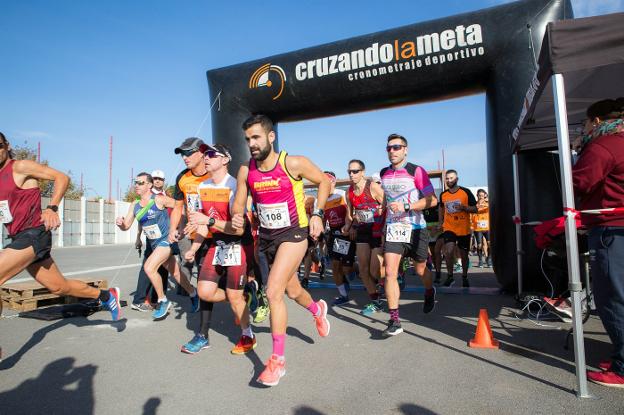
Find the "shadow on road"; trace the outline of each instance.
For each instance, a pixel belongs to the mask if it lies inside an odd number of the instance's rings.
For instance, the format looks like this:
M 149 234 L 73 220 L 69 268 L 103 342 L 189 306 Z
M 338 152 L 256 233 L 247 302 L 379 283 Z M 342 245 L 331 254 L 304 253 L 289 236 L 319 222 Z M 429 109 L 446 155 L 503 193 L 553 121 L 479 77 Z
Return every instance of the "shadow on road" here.
M 0 393 L 1 411 L 7 414 L 51 414 L 55 413 L 82 414 L 94 414 L 94 401 L 93 380 L 98 366 L 90 365 L 74 367 L 75 359 L 71 358 L 62 358 L 48 364 L 37 378 L 27 380 L 14 389 Z

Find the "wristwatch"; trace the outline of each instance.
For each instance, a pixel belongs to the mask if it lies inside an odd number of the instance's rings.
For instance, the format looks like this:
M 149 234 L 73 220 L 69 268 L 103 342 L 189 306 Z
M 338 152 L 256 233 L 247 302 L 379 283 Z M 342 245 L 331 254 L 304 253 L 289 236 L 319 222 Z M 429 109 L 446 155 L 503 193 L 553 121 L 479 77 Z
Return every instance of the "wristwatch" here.
M 56 205 L 49 205 L 45 208 L 48 209 L 49 209 L 56 213 L 58 212 L 58 206 Z
M 209 228 L 213 226 L 215 224 L 216 220 L 212 217 L 210 217 L 208 222 L 208 226 Z
M 317 209 L 313 211 L 312 216 L 317 216 L 321 218 L 322 220 L 324 217 L 324 210 L 322 209 Z
M 405 212 L 408 212 L 411 208 L 410 204 L 408 203 L 404 203 L 403 207 L 404 207 Z

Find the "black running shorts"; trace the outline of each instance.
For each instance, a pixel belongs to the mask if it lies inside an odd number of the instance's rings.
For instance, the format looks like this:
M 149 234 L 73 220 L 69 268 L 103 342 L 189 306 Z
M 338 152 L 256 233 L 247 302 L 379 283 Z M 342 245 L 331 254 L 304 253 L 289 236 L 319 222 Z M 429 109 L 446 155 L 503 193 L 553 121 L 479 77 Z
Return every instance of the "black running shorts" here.
M 35 255 L 35 259 L 32 264 L 43 261 L 51 257 L 50 253 L 52 245 L 52 238 L 51 231 L 46 231 L 44 225 L 41 226 L 24 230 L 12 237 L 12 242 L 4 248 L 8 249 L 21 250 L 33 247 Z
M 409 243 L 403 242 L 394 242 L 384 241 L 383 253 L 392 253 L 401 255 L 405 257 L 409 257 L 413 259 L 417 262 L 425 262 L 428 257 L 428 248 L 429 234 L 427 229 L 416 229 L 412 231 Z

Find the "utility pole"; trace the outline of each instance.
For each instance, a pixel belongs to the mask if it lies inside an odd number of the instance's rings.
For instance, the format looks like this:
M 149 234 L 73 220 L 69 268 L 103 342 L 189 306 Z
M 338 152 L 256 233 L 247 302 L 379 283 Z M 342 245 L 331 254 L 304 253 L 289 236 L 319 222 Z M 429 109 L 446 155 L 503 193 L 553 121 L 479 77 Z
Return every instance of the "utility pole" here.
M 112 202 L 112 168 L 113 158 L 112 160 L 113 154 L 113 138 L 114 137 L 110 136 L 109 147 L 109 187 L 108 198 L 109 202 Z
M 40 163 L 41 157 L 40 158 L 41 154 L 41 144 L 42 143 L 38 142 L 37 159 L 37 163 Z

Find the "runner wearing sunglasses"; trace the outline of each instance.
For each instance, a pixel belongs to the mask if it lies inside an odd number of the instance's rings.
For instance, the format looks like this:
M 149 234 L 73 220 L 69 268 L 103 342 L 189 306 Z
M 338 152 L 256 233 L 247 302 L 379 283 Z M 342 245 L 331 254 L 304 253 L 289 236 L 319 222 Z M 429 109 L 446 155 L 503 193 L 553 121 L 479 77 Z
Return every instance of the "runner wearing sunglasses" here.
M 380 269 L 383 258 L 381 243 L 381 235 L 384 217 L 382 207 L 384 192 L 380 185 L 365 178 L 365 165 L 363 161 L 354 159 L 349 162 L 347 171 L 352 182 L 348 190 L 347 207 L 350 214 L 345 225 L 345 232 L 351 233 L 351 239 L 356 242 L 356 254 L 358 261 L 359 273 L 371 301 L 361 310 L 361 314 L 368 316 L 382 309 L 376 285 L 381 279 Z
M 176 243 L 170 243 L 168 239 L 170 223 L 166 208 L 174 206 L 174 200 L 164 195 L 155 195 L 152 191 L 153 180 L 150 174 L 143 172 L 138 174 L 134 182 L 134 189 L 139 198 L 130 205 L 127 215 L 116 219 L 116 224 L 121 230 L 125 231 L 129 229 L 136 218 L 140 224 L 151 248 L 152 252 L 144 263 L 143 267 L 158 296 L 158 303 L 152 314 L 153 320 L 160 320 L 166 317 L 171 306 L 171 302 L 166 296 L 161 278 L 158 269 L 163 265 L 173 277 L 185 290 L 190 295 L 192 312 L 196 312 L 199 307 L 199 299 L 196 291 L 185 275 L 181 273 L 180 267 L 174 256 L 178 254 L 178 247 Z
M 211 177 L 200 184 L 198 188 L 201 202 L 202 212 L 190 212 L 188 224 L 185 229 L 185 234 L 197 232 L 191 248 L 186 254 L 185 260 L 193 261 L 195 255 L 210 230 L 213 242 L 209 247 L 198 277 L 198 289 L 201 300 L 213 303 L 228 301 L 233 312 L 242 329 L 242 334 L 238 342 L 231 351 L 232 354 L 245 354 L 256 347 L 256 339 L 250 326 L 249 311 L 243 295 L 243 290 L 247 281 L 247 275 L 252 268 L 254 254 L 250 223 L 246 220 L 244 228 L 233 228 L 231 221 L 231 210 L 237 186 L 236 179 L 228 174 L 228 167 L 231 160 L 229 149 L 222 144 L 209 145 L 204 154 L 206 169 Z M 225 288 L 220 288 L 219 281 L 224 279 Z
M 121 310 L 119 300 L 120 292 L 117 286 L 105 291 L 92 287 L 81 281 L 65 279 L 50 255 L 52 240 L 51 230 L 57 229 L 61 223 L 57 210 L 69 184 L 69 177 L 61 172 L 50 167 L 30 160 L 14 160 L 14 154 L 6 137 L 0 132 L 0 223 L 4 224 L 11 241 L 0 253 L 0 286 L 25 269 L 26 271 L 52 293 L 60 296 L 69 295 L 73 297 L 99 299 L 103 307 L 111 312 L 112 320 L 120 320 Z M 50 203 L 42 212 L 39 180 L 50 180 L 54 182 Z M 3 305 L 0 301 L 0 313 Z
M 403 332 L 399 318 L 399 305 L 400 291 L 397 279 L 402 256 L 409 257 L 415 261 L 415 270 L 425 286 L 423 313 L 430 313 L 435 305 L 435 293 L 430 272 L 426 267 L 429 239 L 422 211 L 437 204 L 437 199 L 427 173 L 422 167 L 407 162 L 408 142 L 402 135 L 392 134 L 388 137 L 386 148 L 391 165 L 381 170 L 382 187 L 385 194 L 384 207 L 386 211 L 384 251 L 384 258 L 386 277 L 385 288 L 390 317 L 384 336 L 393 336 Z
M 257 208 L 260 221 L 259 234 L 259 249 L 266 257 L 271 267 L 267 284 L 267 295 L 269 302 L 273 352 L 257 381 L 268 386 L 277 385 L 285 372 L 284 348 L 287 323 L 287 309 L 283 298 L 285 293 L 313 315 L 319 335 L 323 338 L 329 334 L 330 325 L 327 319 L 327 305 L 324 300 L 314 301 L 308 292 L 301 287 L 296 272 L 306 251 L 308 233 L 316 239 L 323 230 L 324 207 L 329 193 L 330 181 L 308 158 L 301 156 L 287 156 L 286 151 L 276 152 L 273 146 L 276 136 L 272 121 L 264 115 L 256 115 L 247 119 L 242 125 L 251 155 L 250 164 L 241 166 L 238 174 L 236 199 L 232 211 L 232 225 L 240 230 L 245 226 L 244 211 L 249 191 Z M 305 211 L 303 178 L 318 185 L 317 207 L 308 223 Z
M 331 261 L 332 275 L 339 294 L 333 301 L 333 306 L 339 306 L 348 303 L 350 300 L 347 289 L 348 285 L 345 276 L 352 272 L 356 249 L 355 242 L 351 240 L 348 230 L 344 225 L 352 220 L 350 214 L 344 194 L 342 190 L 336 190 L 336 177 L 334 172 L 326 171 L 325 173 L 331 183 L 330 192 L 325 207 L 325 218 L 329 228 L 327 243 L 327 248 Z
M 171 215 L 171 227 L 169 233 L 169 240 L 175 242 L 180 234 L 181 223 L 183 216 L 186 220 L 188 212 L 197 211 L 201 206 L 199 198 L 198 188 L 199 184 L 208 179 L 210 175 L 206 170 L 204 158 L 204 153 L 208 148 L 200 138 L 191 137 L 184 140 L 181 145 L 174 150 L 175 154 L 179 154 L 187 167 L 176 177 L 174 195 L 175 205 Z M 213 307 L 213 303 L 207 302 L 200 299 L 200 329 L 196 336 L 189 342 L 182 346 L 181 351 L 192 355 L 210 346 L 208 335 L 210 327 Z M 188 238 L 180 238 L 179 243 L 180 255 L 182 263 L 182 272 L 190 278 L 194 264 L 199 270 L 210 243 L 208 238 L 195 254 L 193 262 L 189 262 L 184 259 L 186 253 L 190 248 L 195 234 L 191 234 Z

